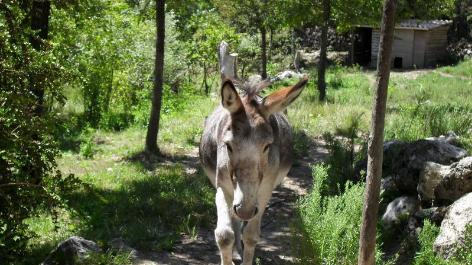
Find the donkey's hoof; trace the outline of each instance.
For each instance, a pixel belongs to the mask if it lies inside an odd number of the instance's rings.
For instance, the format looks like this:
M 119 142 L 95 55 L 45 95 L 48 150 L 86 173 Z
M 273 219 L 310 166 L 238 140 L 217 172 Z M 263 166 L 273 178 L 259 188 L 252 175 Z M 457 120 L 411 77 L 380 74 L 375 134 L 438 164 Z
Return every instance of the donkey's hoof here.
M 233 263 L 233 264 L 238 265 L 242 263 L 242 258 L 240 254 L 236 251 L 233 251 L 232 259 Z

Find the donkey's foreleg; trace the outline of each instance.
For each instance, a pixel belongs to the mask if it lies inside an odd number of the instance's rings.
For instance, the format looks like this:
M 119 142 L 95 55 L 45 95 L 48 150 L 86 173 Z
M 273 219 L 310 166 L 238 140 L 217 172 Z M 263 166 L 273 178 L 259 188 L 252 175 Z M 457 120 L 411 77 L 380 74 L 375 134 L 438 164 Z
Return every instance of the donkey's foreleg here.
M 233 247 L 233 261 L 236 261 L 241 262 L 242 260 L 242 254 L 241 235 L 242 231 L 241 226 L 241 221 L 237 218 L 233 216 L 232 219 L 232 226 L 235 236 L 235 241 Z
M 223 191 L 221 187 L 217 188 L 216 198 L 217 214 L 218 218 L 217 223 L 217 227 L 215 230 L 215 238 L 219 248 L 221 257 L 221 265 L 232 265 L 232 259 L 233 245 L 235 241 L 235 232 L 232 227 L 232 222 L 230 213 L 230 209 L 225 199 Z
M 253 264 L 255 248 L 260 239 L 260 235 L 261 231 L 260 232 L 261 221 L 265 208 L 269 201 L 271 197 L 271 191 L 267 194 L 263 194 L 259 200 L 259 211 L 257 215 L 250 220 L 249 220 L 247 224 L 244 228 L 242 237 L 243 237 L 244 248 L 243 261 L 243 265 L 251 265 Z

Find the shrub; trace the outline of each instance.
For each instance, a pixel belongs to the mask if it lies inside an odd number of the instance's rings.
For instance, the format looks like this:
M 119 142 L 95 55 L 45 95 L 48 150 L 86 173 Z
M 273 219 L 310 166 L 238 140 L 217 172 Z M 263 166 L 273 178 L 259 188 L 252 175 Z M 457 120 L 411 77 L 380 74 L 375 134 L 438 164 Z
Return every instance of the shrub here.
M 0 3 L 0 34 L 2 41 L 0 48 L 0 195 L 0 263 L 5 264 L 17 260 L 19 256 L 24 255 L 28 239 L 34 235 L 28 230 L 28 224 L 24 222 L 27 218 L 36 215 L 42 209 L 52 210 L 54 215 L 54 209 L 65 204 L 62 195 L 72 189 L 76 180 L 73 176 L 63 177 L 56 167 L 55 159 L 58 155 L 58 151 L 51 136 L 53 124 L 57 122 L 57 117 L 46 110 L 52 107 L 51 102 L 63 103 L 63 98 L 59 87 L 61 82 L 67 81 L 66 75 L 52 52 L 51 46 L 47 43 L 42 51 L 35 50 L 30 44 L 30 38 L 38 38 L 29 28 L 29 24 L 24 22 L 30 12 L 28 2 L 20 3 L 10 1 L 6 3 Z
M 328 182 L 329 180 L 329 190 L 326 191 L 331 194 L 335 194 L 339 188 L 344 188 L 344 185 L 348 180 L 353 181 L 359 181 L 359 179 L 353 179 L 354 173 L 354 168 L 357 162 L 363 159 L 366 155 L 366 143 L 363 139 L 359 137 L 360 124 L 363 113 L 354 113 L 347 116 L 346 123 L 340 126 L 336 127 L 335 135 L 326 132 L 322 137 L 326 140 L 328 149 L 330 153 L 330 157 L 328 159 L 328 163 L 330 167 L 328 171 L 329 175 Z M 360 145 L 363 147 L 360 151 L 356 153 L 356 147 Z
M 294 223 L 295 233 L 293 240 L 294 245 L 293 250 L 295 255 L 302 264 L 353 264 L 357 262 L 358 246 L 363 201 L 364 183 L 354 184 L 347 182 L 345 186 L 345 192 L 338 196 L 331 196 L 323 197 L 323 192 L 328 176 L 329 166 L 322 165 L 313 166 L 314 187 L 310 193 L 299 201 L 299 208 L 296 213 L 296 218 Z

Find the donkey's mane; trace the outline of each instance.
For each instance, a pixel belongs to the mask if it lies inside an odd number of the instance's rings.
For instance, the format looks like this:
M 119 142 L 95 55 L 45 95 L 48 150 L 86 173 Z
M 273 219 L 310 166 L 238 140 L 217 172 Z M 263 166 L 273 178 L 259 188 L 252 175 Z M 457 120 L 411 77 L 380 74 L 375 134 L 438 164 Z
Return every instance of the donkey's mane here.
M 255 81 L 250 80 L 243 83 L 238 80 L 234 81 L 235 87 L 242 91 L 242 95 L 248 97 L 248 99 L 255 99 L 259 101 L 262 97 L 259 94 L 263 92 L 264 89 L 271 85 L 271 83 L 269 79 L 268 79 L 260 81 L 259 80 Z

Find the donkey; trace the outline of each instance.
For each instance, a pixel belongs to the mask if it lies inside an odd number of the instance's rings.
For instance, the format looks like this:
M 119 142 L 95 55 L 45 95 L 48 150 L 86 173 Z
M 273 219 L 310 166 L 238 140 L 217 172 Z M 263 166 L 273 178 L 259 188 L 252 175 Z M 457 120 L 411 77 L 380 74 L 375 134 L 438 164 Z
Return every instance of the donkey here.
M 220 251 L 222 265 L 232 265 L 232 260 L 240 262 L 242 253 L 242 264 L 248 265 L 253 263 L 255 247 L 260 239 L 261 218 L 276 186 L 280 184 L 289 171 L 292 164 L 292 156 L 293 148 L 291 127 L 286 117 L 282 112 L 299 96 L 308 80 L 307 76 L 295 84 L 273 93 L 264 98 L 259 97 L 257 93 L 269 85 L 268 81 L 244 87 L 245 94 L 239 95 L 232 81 L 228 79 L 224 80 L 221 89 L 221 103 L 206 120 L 199 148 L 200 160 L 204 170 L 216 189 L 217 225 L 215 232 L 215 238 Z M 244 248 L 244 254 L 241 242 L 241 235 Z

